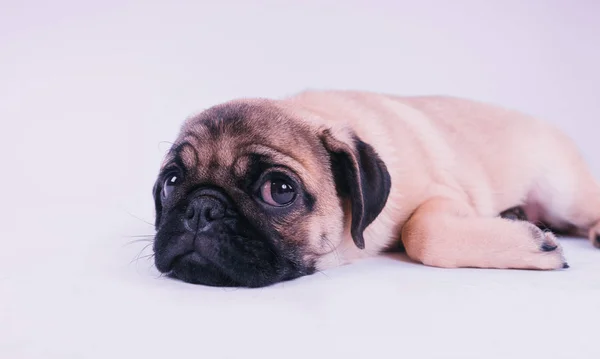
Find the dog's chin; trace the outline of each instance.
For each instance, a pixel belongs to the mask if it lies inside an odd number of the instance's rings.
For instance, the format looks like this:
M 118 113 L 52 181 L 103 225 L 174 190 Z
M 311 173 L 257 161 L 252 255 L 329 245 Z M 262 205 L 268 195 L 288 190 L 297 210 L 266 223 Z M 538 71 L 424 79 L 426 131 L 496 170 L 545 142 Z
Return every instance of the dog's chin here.
M 195 251 L 191 251 L 178 256 L 174 259 L 167 274 L 168 277 L 184 281 L 188 283 L 217 287 L 240 287 L 255 288 L 269 286 L 281 282 L 297 278 L 312 273 L 311 269 L 300 270 L 291 266 L 286 266 L 274 268 L 270 272 L 260 271 L 245 271 L 240 269 L 236 270 L 230 267 L 227 274 L 218 265 L 203 257 Z
M 172 264 L 171 269 L 168 274 L 169 277 L 181 280 L 188 283 L 221 287 L 233 287 L 241 285 L 231 278 L 227 276 L 212 263 L 203 258 L 197 253 L 192 251 L 181 255 L 175 258 Z

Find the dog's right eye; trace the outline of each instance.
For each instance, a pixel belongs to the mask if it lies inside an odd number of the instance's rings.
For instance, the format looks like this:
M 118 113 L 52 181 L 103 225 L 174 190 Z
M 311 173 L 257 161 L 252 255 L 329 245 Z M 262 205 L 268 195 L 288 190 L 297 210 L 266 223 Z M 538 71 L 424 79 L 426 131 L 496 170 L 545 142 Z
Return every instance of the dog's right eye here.
M 162 199 L 164 200 L 169 197 L 169 196 L 177 185 L 180 183 L 180 176 L 177 174 L 173 174 L 168 176 L 167 177 L 163 184 L 162 195 Z

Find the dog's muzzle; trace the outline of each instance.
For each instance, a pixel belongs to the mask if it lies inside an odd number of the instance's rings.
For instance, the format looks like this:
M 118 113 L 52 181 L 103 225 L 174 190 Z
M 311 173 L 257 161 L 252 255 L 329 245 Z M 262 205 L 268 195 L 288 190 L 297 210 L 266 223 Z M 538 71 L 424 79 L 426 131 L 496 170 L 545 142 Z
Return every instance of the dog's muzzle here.
M 157 233 L 154 244 L 155 264 L 159 271 L 187 282 L 217 286 L 237 286 L 258 287 L 307 274 L 308 269 L 287 258 L 277 244 L 240 214 L 233 202 L 220 189 L 206 188 L 192 192 L 184 202 L 177 209 L 172 211 Z

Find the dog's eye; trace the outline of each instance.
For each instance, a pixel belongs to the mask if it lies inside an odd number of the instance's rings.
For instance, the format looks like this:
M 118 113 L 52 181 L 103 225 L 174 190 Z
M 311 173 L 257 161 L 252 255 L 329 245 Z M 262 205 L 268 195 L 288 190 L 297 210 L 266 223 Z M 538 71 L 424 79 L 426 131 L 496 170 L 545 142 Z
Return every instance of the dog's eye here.
M 296 192 L 292 185 L 288 182 L 284 180 L 276 179 L 268 180 L 261 186 L 261 196 L 263 201 L 270 205 L 275 206 L 283 206 L 288 204 L 292 202 L 295 198 Z
M 168 176 L 164 183 L 163 182 L 162 196 L 163 200 L 169 197 L 170 193 L 171 194 L 177 184 L 178 185 L 180 182 L 180 176 L 176 174 L 171 174 L 173 175 Z

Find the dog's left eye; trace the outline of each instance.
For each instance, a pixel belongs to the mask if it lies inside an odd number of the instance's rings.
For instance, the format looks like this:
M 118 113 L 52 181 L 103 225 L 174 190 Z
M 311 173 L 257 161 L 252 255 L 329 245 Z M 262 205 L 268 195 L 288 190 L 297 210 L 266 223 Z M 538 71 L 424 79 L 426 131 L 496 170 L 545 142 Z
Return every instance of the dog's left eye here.
M 163 200 L 169 197 L 176 185 L 178 185 L 180 181 L 180 176 L 176 174 L 171 174 L 173 175 L 168 176 L 164 183 L 163 182 L 162 196 Z
M 261 186 L 260 193 L 262 200 L 268 204 L 274 206 L 280 207 L 286 205 L 290 203 L 294 200 L 296 196 L 296 192 L 293 186 L 288 182 L 284 180 L 278 179 L 271 179 L 273 180 L 268 180 Z

